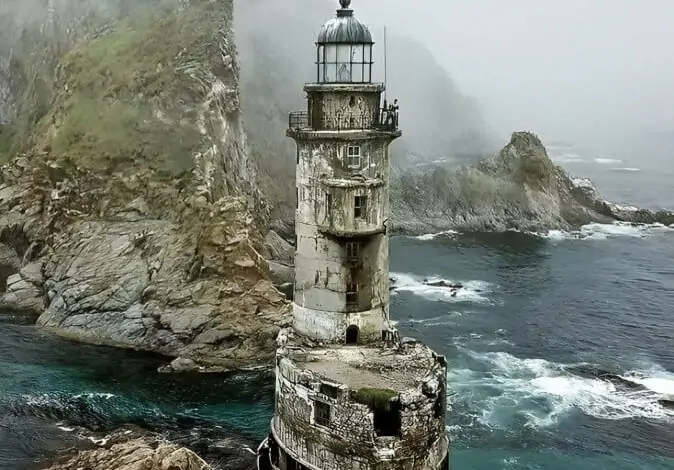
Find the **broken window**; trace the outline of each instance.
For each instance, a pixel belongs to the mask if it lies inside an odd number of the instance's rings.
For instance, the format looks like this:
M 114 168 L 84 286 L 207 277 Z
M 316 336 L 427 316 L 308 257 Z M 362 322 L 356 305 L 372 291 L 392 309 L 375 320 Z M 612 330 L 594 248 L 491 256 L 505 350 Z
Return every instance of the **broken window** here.
M 367 196 L 355 196 L 354 207 L 354 218 L 365 218 L 366 210 Z
M 347 167 L 350 169 L 360 169 L 361 165 L 361 150 L 360 146 L 347 146 Z
M 323 426 L 328 427 L 330 423 L 330 405 L 319 401 L 314 401 L 314 420 L 316 424 Z
M 347 307 L 354 307 L 358 305 L 358 285 L 354 283 L 348 283 L 347 286 L 346 299 L 346 303 Z
M 336 399 L 339 397 L 339 390 L 338 388 L 328 384 L 322 383 L 320 385 L 320 393 L 321 393 L 331 398 Z
M 360 243 L 358 242 L 349 242 L 346 244 L 346 248 L 347 258 L 350 260 L 358 260 L 360 257 Z
M 326 214 L 330 214 L 332 211 L 332 194 L 328 193 L 327 192 L 325 196 L 326 202 Z
M 399 436 L 401 433 L 402 422 L 401 415 L 401 406 L 399 400 L 391 400 L 384 406 L 376 407 L 373 412 L 375 432 L 377 436 Z

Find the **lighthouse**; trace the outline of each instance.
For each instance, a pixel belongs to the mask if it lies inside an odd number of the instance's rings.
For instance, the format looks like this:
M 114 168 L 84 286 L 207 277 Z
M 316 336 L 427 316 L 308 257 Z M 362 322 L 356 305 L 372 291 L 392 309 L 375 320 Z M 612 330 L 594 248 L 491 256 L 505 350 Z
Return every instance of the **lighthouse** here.
M 292 327 L 281 331 L 277 340 L 275 406 L 269 436 L 258 448 L 258 468 L 288 470 L 445 470 L 449 468 L 449 444 L 445 422 L 447 403 L 445 358 L 412 338 L 401 338 L 389 316 L 389 239 L 390 145 L 400 136 L 398 102 L 387 103 L 384 97 L 385 84 L 373 82 L 373 37 L 367 26 L 357 20 L 348 0 L 341 0 L 337 14 L 323 26 L 316 40 L 315 81 L 304 85 L 307 108 L 290 114 L 287 135 L 296 142 L 295 274 Z

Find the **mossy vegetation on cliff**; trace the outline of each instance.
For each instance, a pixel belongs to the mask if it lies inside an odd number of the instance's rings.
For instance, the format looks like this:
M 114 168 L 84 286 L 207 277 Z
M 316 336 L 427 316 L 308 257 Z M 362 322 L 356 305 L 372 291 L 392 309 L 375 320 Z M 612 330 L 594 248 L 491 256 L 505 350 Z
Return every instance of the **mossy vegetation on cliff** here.
M 199 120 L 199 108 L 211 90 L 212 80 L 206 79 L 213 72 L 224 80 L 233 78 L 230 72 L 210 59 L 217 56 L 222 18 L 229 13 L 224 2 L 197 1 L 182 9 L 170 3 L 148 2 L 134 9 L 118 21 L 102 25 L 88 37 L 82 39 L 56 59 L 55 76 L 40 76 L 40 69 L 23 57 L 22 69 L 33 74 L 32 80 L 27 81 L 23 101 L 31 104 L 32 118 L 26 109 L 20 119 L 0 136 L 0 152 L 6 153 L 33 148 L 50 151 L 54 156 L 67 155 L 79 165 L 96 170 L 114 169 L 122 165 L 142 165 L 175 174 L 184 172 L 194 165 L 193 155 L 204 145 L 202 133 L 208 132 L 208 124 Z

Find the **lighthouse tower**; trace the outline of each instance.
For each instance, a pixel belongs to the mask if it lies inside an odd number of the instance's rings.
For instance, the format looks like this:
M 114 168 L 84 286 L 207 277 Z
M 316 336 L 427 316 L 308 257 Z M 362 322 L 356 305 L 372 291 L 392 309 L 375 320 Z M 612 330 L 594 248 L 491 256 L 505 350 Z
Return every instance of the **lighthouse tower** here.
M 316 82 L 304 85 L 308 109 L 290 114 L 287 135 L 296 141 L 296 238 L 295 277 L 292 327 L 279 333 L 276 366 L 275 411 L 269 436 L 258 449 L 259 469 L 301 470 L 445 470 L 449 468 L 449 443 L 446 431 L 446 359 L 412 338 L 400 338 L 394 325 L 389 319 L 389 249 L 388 236 L 390 165 L 390 144 L 402 134 L 398 127 L 397 101 L 386 103 L 382 96 L 386 85 L 373 82 L 373 40 L 369 29 L 355 18 L 349 0 L 340 0 L 341 8 L 321 29 L 316 44 Z

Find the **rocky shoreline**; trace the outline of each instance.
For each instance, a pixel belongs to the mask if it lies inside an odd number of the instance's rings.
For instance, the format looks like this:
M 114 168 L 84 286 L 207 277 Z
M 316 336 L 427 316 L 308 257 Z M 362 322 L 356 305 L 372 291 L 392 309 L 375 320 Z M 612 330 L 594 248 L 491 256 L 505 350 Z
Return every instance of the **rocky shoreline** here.
M 194 426 L 198 423 L 186 423 L 183 430 L 168 430 L 158 433 L 135 426 L 124 426 L 108 432 L 93 432 L 82 428 L 62 427 L 63 432 L 77 437 L 73 445 L 63 450 L 51 459 L 51 463 L 38 465 L 35 470 L 70 470 L 74 469 L 105 470 L 255 470 L 256 466 L 255 450 L 258 444 L 255 440 L 242 436 L 236 436 L 218 429 Z

